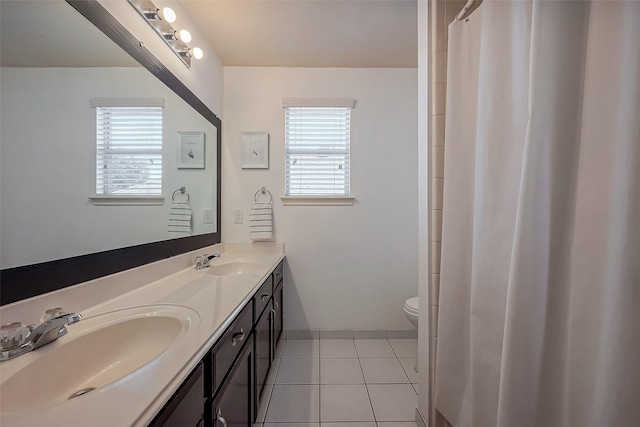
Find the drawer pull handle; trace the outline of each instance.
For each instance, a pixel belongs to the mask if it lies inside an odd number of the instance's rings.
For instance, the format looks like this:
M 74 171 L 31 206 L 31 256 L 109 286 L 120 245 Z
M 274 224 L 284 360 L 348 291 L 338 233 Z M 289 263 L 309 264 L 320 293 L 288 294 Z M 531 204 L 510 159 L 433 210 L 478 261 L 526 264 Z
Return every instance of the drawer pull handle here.
M 270 294 L 262 294 L 261 296 L 261 300 L 263 301 L 270 296 L 268 295 Z
M 242 329 L 241 328 L 240 332 L 236 333 L 232 336 L 232 346 L 236 346 L 237 343 L 240 342 L 244 341 L 245 337 L 244 330 Z
M 277 301 L 275 300 L 274 299 L 275 309 L 278 309 L 279 307 L 279 305 Z
M 276 273 L 276 275 L 275 276 L 279 278 L 280 277 L 282 277 L 282 273 Z
M 218 408 L 218 411 L 216 420 L 220 422 L 221 423 L 223 427 L 227 427 L 227 423 L 225 419 L 222 417 L 221 410 L 222 409 Z

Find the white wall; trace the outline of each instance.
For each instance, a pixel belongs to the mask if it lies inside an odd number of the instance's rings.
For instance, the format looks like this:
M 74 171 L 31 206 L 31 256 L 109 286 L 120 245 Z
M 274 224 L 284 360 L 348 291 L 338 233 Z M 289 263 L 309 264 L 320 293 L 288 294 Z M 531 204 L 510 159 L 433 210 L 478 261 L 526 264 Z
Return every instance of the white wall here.
M 170 238 L 167 226 L 172 192 L 185 185 L 191 196 L 195 234 L 215 231 L 216 129 L 144 68 L 2 68 L 0 75 L 1 155 L 1 195 L 0 231 L 2 235 L 1 266 L 6 268 Z M 163 195 L 167 198 L 163 206 L 92 206 L 87 197 L 95 195 L 96 139 L 95 109 L 91 108 L 89 101 L 91 97 L 164 97 L 163 126 Z M 177 169 L 177 131 L 206 131 L 206 169 Z M 202 215 L 204 209 L 213 209 L 213 225 L 204 225 Z
M 412 328 L 402 310 L 405 300 L 418 294 L 417 153 L 417 69 L 327 69 L 226 67 L 224 71 L 224 92 L 222 226 L 223 241 L 248 241 L 248 212 L 257 188 L 264 186 L 274 194 L 275 239 L 285 242 L 287 257 L 285 298 L 287 306 L 285 329 L 373 329 L 404 330 Z M 351 136 L 351 190 L 356 199 L 354 206 L 282 206 L 280 196 L 284 195 L 284 111 L 281 107 L 282 97 L 354 97 L 357 105 L 352 111 Z M 266 170 L 241 170 L 241 131 L 267 131 L 270 135 L 270 168 Z M 233 209 L 244 209 L 245 223 L 239 226 L 233 223 Z
M 102 6 L 122 24 L 130 32 L 157 58 L 193 92 L 220 118 L 223 110 L 222 106 L 223 66 L 213 47 L 202 36 L 178 1 L 164 0 L 157 0 L 153 2 L 158 7 L 170 6 L 176 13 L 177 17 L 176 21 L 172 26 L 178 30 L 185 28 L 189 30 L 192 36 L 190 47 L 199 46 L 204 52 L 204 57 L 200 60 L 193 59 L 191 68 L 187 68 L 184 64 L 176 55 L 147 23 L 127 0 L 98 0 Z

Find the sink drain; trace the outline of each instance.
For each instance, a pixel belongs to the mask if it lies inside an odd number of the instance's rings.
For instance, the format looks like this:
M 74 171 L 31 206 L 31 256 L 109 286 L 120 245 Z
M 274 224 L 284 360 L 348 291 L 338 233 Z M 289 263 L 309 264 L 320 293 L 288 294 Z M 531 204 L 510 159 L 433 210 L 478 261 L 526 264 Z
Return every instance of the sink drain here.
M 91 387 L 83 389 L 75 392 L 68 397 L 68 400 L 81 396 L 95 390 L 95 388 Z

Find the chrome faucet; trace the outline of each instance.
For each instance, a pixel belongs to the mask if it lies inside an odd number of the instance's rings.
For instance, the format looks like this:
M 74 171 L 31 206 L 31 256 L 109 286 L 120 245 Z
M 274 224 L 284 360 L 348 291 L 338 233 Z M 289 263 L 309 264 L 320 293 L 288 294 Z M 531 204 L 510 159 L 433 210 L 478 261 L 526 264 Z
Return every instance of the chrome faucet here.
M 209 262 L 213 259 L 218 258 L 222 255 L 219 253 L 215 253 L 211 255 L 206 254 L 197 257 L 195 261 L 196 261 L 195 269 L 198 270 L 203 269 L 209 267 Z
M 76 323 L 82 319 L 81 313 L 67 313 L 57 315 L 44 321 L 38 326 L 31 325 L 25 326 L 20 323 L 14 323 L 2 326 L 3 332 L 12 333 L 8 339 L 3 333 L 2 342 L 2 346 L 0 354 L 0 361 L 8 360 L 37 349 L 50 343 L 65 335 L 67 331 L 66 325 L 70 325 Z M 27 331 L 29 332 L 24 339 L 22 338 Z

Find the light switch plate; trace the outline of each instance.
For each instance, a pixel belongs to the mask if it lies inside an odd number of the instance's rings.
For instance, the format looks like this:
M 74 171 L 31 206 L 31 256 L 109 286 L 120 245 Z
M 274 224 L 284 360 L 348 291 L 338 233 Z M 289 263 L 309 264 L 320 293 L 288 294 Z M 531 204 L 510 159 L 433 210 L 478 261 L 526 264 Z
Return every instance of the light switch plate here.
M 235 209 L 237 210 L 234 210 L 234 224 L 243 224 L 243 210 L 239 209 Z
M 213 222 L 213 211 L 209 209 L 203 211 L 203 223 L 206 224 L 212 224 Z

